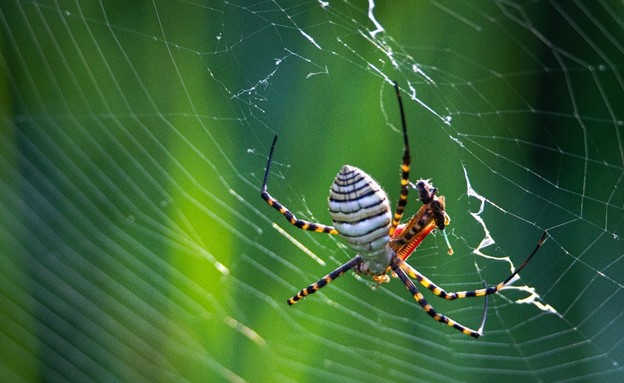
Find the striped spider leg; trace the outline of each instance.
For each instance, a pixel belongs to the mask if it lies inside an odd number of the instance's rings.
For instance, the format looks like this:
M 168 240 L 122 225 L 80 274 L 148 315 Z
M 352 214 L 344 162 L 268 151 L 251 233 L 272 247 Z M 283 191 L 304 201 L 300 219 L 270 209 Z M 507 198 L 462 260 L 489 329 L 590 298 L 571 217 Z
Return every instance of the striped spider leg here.
M 528 263 L 537 252 L 547 237 L 548 233 L 544 231 L 533 250 L 520 266 L 514 271 L 503 281 L 495 285 L 476 290 L 456 292 L 448 292 L 438 286 L 407 263 L 399 261 L 398 266 L 411 277 L 417 280 L 422 285 L 431 291 L 437 296 L 449 300 L 461 299 L 471 297 L 478 297 L 490 295 L 496 293 L 513 281 L 519 273 Z

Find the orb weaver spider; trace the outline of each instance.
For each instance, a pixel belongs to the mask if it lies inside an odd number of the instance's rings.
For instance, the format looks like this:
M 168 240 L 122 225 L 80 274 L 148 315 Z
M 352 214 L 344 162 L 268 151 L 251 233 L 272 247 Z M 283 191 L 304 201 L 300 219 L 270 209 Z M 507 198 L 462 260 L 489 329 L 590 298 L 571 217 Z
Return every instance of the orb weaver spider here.
M 260 196 L 287 219 L 289 223 L 300 229 L 341 236 L 358 254 L 352 259 L 301 291 L 287 301 L 290 306 L 324 287 L 352 268 L 358 274 L 371 275 L 377 283 L 389 282 L 387 274 L 390 270 L 399 278 L 425 312 L 435 320 L 446 324 L 467 335 L 477 338 L 482 335 L 487 315 L 487 296 L 498 292 L 518 275 L 540 248 L 547 235 L 545 230 L 536 246 L 519 268 L 503 281 L 496 285 L 469 291 L 447 292 L 409 265 L 405 261 L 428 234 L 437 227 L 445 236 L 444 228 L 451 221 L 445 210 L 445 197 L 437 195 L 437 189 L 427 180 L 420 180 L 411 186 L 417 190 L 422 206 L 404 225 L 399 225 L 406 207 L 409 189 L 410 155 L 405 115 L 398 85 L 395 81 L 394 87 L 399 106 L 402 124 L 404 147 L 401 167 L 400 194 L 394 215 L 392 215 L 388 196 L 368 174 L 354 166 L 344 165 L 336 176 L 330 190 L 328 202 L 333 226 L 310 222 L 298 218 L 268 193 L 267 189 L 271 163 L 278 136 L 274 137 L 269 155 Z M 481 326 L 475 331 L 436 311 L 427 301 L 410 278 L 414 279 L 437 296 L 449 300 L 486 296 Z M 445 235 L 450 255 L 452 250 Z

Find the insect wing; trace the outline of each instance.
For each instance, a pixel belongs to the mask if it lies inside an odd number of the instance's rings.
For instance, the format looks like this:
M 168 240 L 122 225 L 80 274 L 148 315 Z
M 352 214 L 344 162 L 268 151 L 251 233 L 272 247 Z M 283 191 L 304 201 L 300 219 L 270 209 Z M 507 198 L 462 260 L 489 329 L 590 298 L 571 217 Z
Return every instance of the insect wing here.
M 411 217 L 407 224 L 399 226 L 395 232 L 390 242 L 391 245 L 399 258 L 406 260 L 420 244 L 429 233 L 437 226 L 428 205 L 423 205 L 416 214 Z

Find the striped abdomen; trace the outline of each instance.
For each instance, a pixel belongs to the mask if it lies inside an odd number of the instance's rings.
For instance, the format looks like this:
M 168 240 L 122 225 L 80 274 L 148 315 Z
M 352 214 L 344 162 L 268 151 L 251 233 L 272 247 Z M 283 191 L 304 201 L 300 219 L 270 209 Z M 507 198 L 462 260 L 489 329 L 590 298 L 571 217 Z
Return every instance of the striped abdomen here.
M 329 201 L 329 209 L 335 228 L 344 239 L 355 249 L 361 252 L 364 259 L 380 254 L 389 240 L 389 230 L 392 218 L 391 210 L 387 195 L 381 188 L 378 183 L 363 171 L 353 166 L 344 165 L 335 178 L 330 190 Z

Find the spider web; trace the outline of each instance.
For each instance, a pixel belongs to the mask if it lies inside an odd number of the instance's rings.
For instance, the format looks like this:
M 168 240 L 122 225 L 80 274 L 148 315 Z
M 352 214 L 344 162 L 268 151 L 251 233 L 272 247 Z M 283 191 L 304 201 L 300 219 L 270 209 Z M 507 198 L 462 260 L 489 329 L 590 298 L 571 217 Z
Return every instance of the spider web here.
M 0 5 L 2 86 L 0 140 L 0 240 L 2 276 L 0 280 L 0 381 L 414 381 L 621 381 L 624 376 L 624 245 L 624 183 L 623 120 L 624 10 L 618 2 L 429 1 L 405 6 L 371 2 L 278 1 L 140 2 L 5 1 Z M 448 256 L 442 236 L 429 236 L 408 262 L 450 292 L 501 282 L 531 252 L 544 229 L 550 236 L 513 286 L 490 298 L 484 336 L 477 341 L 428 318 L 397 279 L 381 286 L 350 273 L 291 308 L 286 299 L 355 255 L 338 238 L 296 230 L 258 197 L 272 135 L 280 134 L 269 186 L 272 194 L 302 218 L 329 224 L 326 203 L 328 188 L 339 167 L 346 163 L 361 167 L 383 185 L 393 201 L 399 196 L 400 120 L 390 81 L 398 80 L 403 92 L 413 157 L 412 179 L 429 178 L 446 198 L 451 224 L 447 231 L 456 254 Z M 436 309 L 465 325 L 477 328 L 485 305 L 482 298 L 447 302 L 425 293 Z M 418 209 L 412 192 L 407 213 Z

